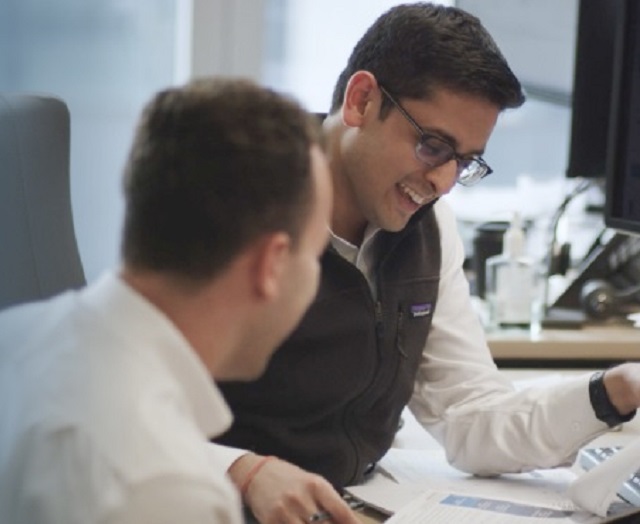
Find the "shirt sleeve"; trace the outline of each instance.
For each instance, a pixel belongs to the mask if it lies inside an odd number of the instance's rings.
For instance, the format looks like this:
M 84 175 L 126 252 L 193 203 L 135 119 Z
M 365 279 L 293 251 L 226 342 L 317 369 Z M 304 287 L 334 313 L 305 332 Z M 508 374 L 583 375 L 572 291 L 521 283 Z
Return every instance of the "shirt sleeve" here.
M 471 304 L 469 285 L 463 270 L 464 251 L 453 212 L 442 198 L 436 205 L 436 213 L 440 229 L 442 256 L 441 276 L 438 299 L 431 329 L 417 374 L 414 393 L 409 406 L 416 418 L 444 447 L 449 461 L 460 470 L 481 475 L 495 474 L 571 464 L 579 448 L 606 430 L 608 426 L 596 419 L 589 399 L 587 375 L 549 387 L 516 391 L 513 386 L 499 371 L 492 358 L 481 323 Z
M 250 452 L 240 448 L 236 448 L 212 442 L 210 442 L 207 451 L 211 458 L 215 460 L 218 465 L 226 471 L 228 471 L 232 464 L 241 457 Z
M 243 520 L 238 497 L 230 485 L 222 490 L 220 486 L 214 486 L 209 482 L 201 482 L 177 475 L 156 478 L 138 485 L 128 493 L 123 512 L 115 510 L 102 520 L 102 524 L 138 524 L 142 523 L 167 524 L 174 524 L 182 522 L 192 524 L 241 524 Z

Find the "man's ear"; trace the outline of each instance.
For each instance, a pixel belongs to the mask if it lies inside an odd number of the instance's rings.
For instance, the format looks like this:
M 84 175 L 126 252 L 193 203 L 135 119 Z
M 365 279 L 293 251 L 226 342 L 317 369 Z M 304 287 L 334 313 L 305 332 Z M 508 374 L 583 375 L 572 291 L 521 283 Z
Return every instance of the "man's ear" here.
M 289 235 L 283 232 L 278 232 L 265 235 L 262 240 L 257 244 L 255 250 L 255 257 L 253 266 L 254 282 L 254 290 L 260 298 L 271 300 L 279 295 L 282 279 L 287 276 L 285 275 L 291 251 L 291 239 Z
M 373 74 L 367 71 L 358 71 L 352 75 L 347 84 L 343 104 L 343 120 L 346 125 L 352 127 L 360 127 L 363 121 L 367 111 L 371 106 L 373 101 L 379 94 L 377 87 L 377 82 Z

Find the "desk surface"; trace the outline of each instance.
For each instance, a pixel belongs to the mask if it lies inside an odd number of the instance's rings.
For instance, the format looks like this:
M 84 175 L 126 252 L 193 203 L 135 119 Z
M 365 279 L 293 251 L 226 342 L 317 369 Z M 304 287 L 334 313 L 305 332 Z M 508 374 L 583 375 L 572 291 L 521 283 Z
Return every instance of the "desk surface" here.
M 523 329 L 509 329 L 487 332 L 487 339 L 492 355 L 497 361 L 506 360 L 516 362 L 520 360 L 527 361 L 537 360 L 544 361 L 617 361 L 640 360 L 640 329 L 627 326 L 591 326 L 580 329 L 544 329 L 537 334 Z

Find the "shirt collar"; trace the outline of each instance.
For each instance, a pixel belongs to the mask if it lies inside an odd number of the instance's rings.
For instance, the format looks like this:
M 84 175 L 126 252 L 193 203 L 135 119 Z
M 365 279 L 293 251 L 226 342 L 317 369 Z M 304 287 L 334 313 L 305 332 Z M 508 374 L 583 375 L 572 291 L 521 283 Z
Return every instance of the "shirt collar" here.
M 361 246 L 357 246 L 339 236 L 330 230 L 331 245 L 341 256 L 353 264 L 358 265 L 359 258 L 360 258 L 370 251 L 373 239 L 381 229 L 370 224 L 367 224 L 363 237 L 363 240 Z
M 219 391 L 216 387 L 210 374 L 184 336 L 170 320 L 156 307 L 128 285 L 112 271 L 103 275 L 82 294 L 82 300 L 99 314 L 105 316 L 108 323 L 115 326 L 121 325 L 126 327 L 126 332 L 122 334 L 127 346 L 135 347 L 139 351 L 151 353 L 180 386 L 184 392 L 193 411 L 194 419 L 204 434 L 210 436 L 219 434 L 229 427 L 232 419 L 230 411 Z M 211 413 L 221 413 L 214 418 Z

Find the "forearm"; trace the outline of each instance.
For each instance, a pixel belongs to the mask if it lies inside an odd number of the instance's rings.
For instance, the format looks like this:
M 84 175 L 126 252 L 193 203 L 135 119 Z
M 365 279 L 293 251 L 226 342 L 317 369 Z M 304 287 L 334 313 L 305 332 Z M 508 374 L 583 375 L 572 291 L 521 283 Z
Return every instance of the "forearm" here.
M 473 398 L 462 398 L 440 413 L 416 413 L 416 417 L 426 423 L 445 448 L 448 459 L 457 468 L 475 474 L 488 475 L 550 467 L 571 463 L 580 447 L 608 429 L 604 423 L 596 419 L 589 400 L 588 387 L 588 374 L 583 377 L 549 387 L 530 389 L 517 392 L 501 389 L 497 383 L 493 390 L 485 389 L 484 395 Z M 485 376 L 485 387 L 490 378 Z
M 268 461 L 277 459 L 273 456 L 262 456 L 249 452 L 237 459 L 228 469 L 228 475 L 237 488 L 243 500 L 246 498 L 248 490 L 254 478 L 266 464 Z

